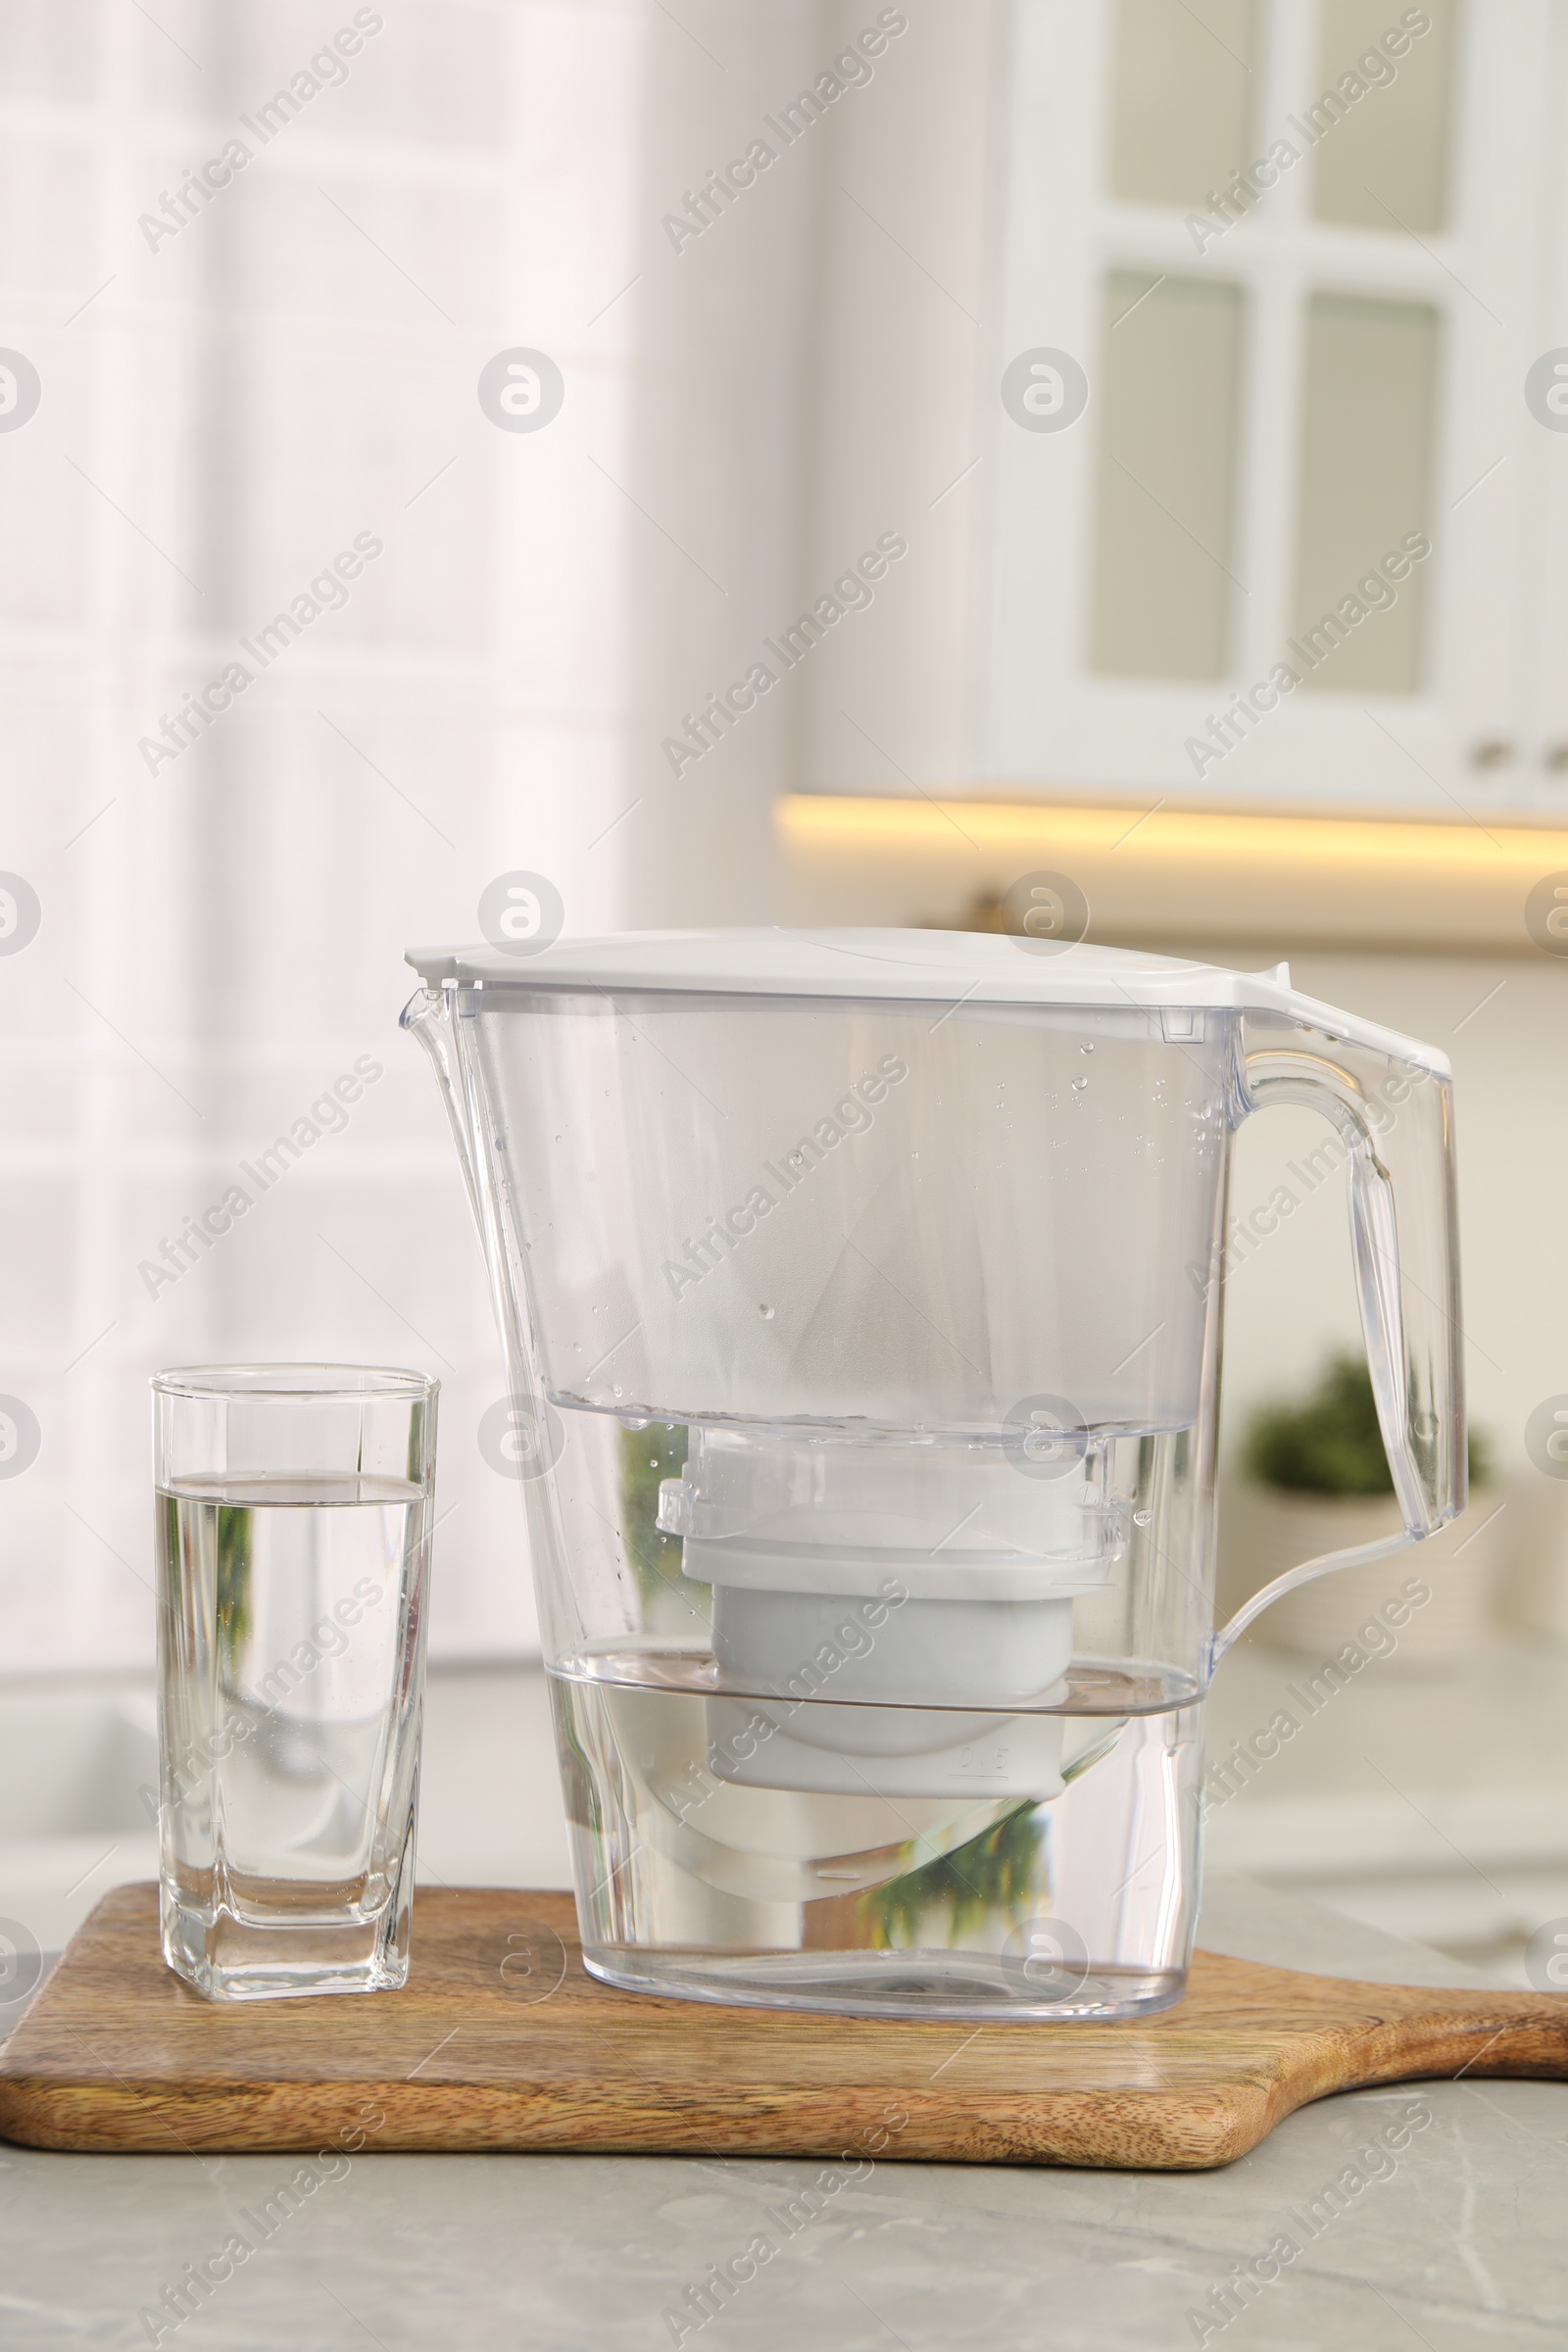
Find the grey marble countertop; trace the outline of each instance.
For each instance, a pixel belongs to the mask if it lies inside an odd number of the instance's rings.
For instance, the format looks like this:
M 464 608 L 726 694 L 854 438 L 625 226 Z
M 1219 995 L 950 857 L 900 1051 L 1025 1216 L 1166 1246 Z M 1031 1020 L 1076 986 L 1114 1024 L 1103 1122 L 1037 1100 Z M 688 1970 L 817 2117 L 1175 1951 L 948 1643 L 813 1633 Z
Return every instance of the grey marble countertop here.
M 702 2341 L 707 2352 L 1047 2347 L 1053 2352 L 1153 2352 L 1161 2346 L 1452 2348 L 1568 2341 L 1568 2260 L 1562 2215 L 1568 2177 L 1568 2084 L 1462 2081 L 1344 2094 L 1296 2114 L 1250 2156 L 1222 2172 L 1178 2176 L 882 2162 L 841 2187 L 704 2327 L 666 2317 L 820 2169 L 809 2163 L 605 2157 L 357 2155 L 319 2184 L 180 2327 L 163 2318 L 162 2343 L 222 2352 L 332 2352 L 351 2347 L 631 2352 Z M 22 2352 L 150 2344 L 164 2289 L 223 2246 L 295 2172 L 297 2157 L 74 2157 L 0 2146 L 0 2340 Z M 1333 1974 L 1437 1984 L 1484 1981 L 1453 1963 L 1242 1879 L 1210 1883 L 1200 1935 L 1209 1947 Z M 1298 2249 L 1224 2318 L 1209 2292 L 1286 2234 Z

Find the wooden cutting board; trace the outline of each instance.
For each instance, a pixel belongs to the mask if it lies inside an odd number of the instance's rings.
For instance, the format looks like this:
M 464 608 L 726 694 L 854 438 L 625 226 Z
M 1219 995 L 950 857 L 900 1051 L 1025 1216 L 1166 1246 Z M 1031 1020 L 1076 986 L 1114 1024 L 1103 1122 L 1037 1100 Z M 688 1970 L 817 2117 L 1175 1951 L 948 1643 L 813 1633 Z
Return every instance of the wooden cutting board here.
M 1408 2079 L 1476 2075 L 1568 2079 L 1568 1996 L 1376 1985 L 1332 1980 L 1199 1952 L 1184 2001 L 1148 2021 L 1108 2025 L 890 2023 L 663 2000 L 608 1989 L 583 1972 L 569 1896 L 506 1890 L 421 1889 L 416 1901 L 411 1984 L 397 1994 L 210 2005 L 167 1971 L 159 1953 L 156 1888 L 121 1887 L 101 1901 L 0 2053 L 0 2135 L 33 2146 L 73 2150 L 544 2150 L 1018 2162 L 1162 2170 L 1210 2168 L 1242 2156 L 1297 2106 L 1343 2088 Z

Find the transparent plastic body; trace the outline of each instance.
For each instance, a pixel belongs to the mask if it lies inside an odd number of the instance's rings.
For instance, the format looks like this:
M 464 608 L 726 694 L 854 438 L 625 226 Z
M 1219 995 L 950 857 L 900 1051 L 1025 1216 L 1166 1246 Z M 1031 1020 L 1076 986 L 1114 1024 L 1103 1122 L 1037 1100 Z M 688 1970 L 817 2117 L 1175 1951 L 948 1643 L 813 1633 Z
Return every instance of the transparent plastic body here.
M 1455 1338 L 1450 1113 L 1446 1080 L 1298 1021 L 1225 1009 L 553 988 L 537 980 L 426 989 L 404 1015 L 440 1072 L 485 1246 L 533 1476 L 522 1483 L 569 1808 L 585 1959 L 612 1982 L 698 1997 L 901 2014 L 1036 2019 L 1125 2015 L 1180 1996 L 1197 1914 L 1203 1690 L 1224 1641 L 1212 1628 L 1214 1459 L 1228 1152 L 1235 1125 L 1270 1100 L 1313 1101 L 1345 1138 L 1361 1302 L 1385 1432 L 1412 1540 L 1461 1508 L 1464 1453 Z
M 417 1798 L 426 1588 L 434 1464 L 436 1384 L 417 1374 L 332 1365 L 180 1370 L 156 1376 L 154 1386 L 159 1622 L 163 1947 L 168 1964 L 210 1999 L 391 1989 L 407 1981 Z

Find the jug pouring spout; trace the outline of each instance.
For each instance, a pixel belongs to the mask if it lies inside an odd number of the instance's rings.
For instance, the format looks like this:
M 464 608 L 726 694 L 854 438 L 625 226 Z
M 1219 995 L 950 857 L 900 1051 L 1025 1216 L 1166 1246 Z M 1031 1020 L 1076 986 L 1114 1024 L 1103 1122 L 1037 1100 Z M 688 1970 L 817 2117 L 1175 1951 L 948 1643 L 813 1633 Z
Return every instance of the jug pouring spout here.
M 484 1232 L 475 1140 L 456 1049 L 454 987 L 424 985 L 410 999 L 400 1017 L 400 1027 L 422 1045 L 434 1068 L 462 1167 L 471 1212 L 482 1239 Z

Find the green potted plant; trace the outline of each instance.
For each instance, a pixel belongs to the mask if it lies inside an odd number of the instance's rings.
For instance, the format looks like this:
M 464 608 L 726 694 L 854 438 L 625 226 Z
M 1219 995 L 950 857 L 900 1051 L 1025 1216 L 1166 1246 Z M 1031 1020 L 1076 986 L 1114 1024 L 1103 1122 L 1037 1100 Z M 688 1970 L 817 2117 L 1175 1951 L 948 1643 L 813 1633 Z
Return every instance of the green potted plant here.
M 1372 1543 L 1398 1533 L 1401 1525 L 1367 1367 L 1359 1356 L 1333 1357 L 1313 1392 L 1297 1404 L 1269 1406 L 1255 1415 L 1245 1444 L 1243 1481 L 1231 1497 L 1234 1526 L 1226 1547 L 1231 1607 L 1281 1573 L 1318 1554 Z M 1418 1664 L 1460 1661 L 1474 1651 L 1491 1615 L 1500 1561 L 1500 1511 L 1486 1441 L 1472 1433 L 1469 1457 L 1471 1504 L 1456 1523 L 1406 1553 L 1317 1580 L 1277 1601 L 1259 1621 L 1259 1635 L 1278 1646 L 1325 1659 L 1376 1620 L 1372 1653 Z

